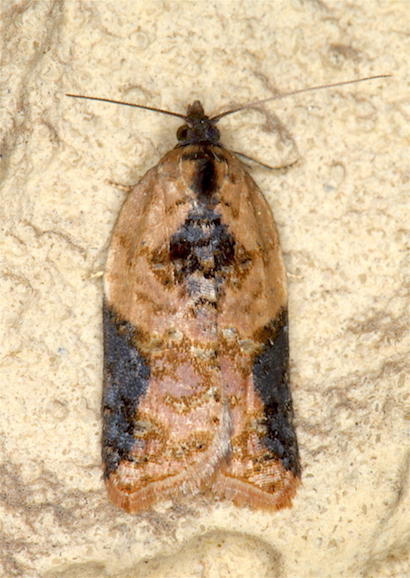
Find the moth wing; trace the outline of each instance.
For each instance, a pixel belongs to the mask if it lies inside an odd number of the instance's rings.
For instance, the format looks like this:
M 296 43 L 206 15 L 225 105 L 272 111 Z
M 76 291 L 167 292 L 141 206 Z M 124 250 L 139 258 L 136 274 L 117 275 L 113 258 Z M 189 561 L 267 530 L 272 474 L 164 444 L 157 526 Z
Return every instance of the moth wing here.
M 228 409 L 223 402 L 222 382 L 216 355 L 217 342 L 215 310 L 199 311 L 190 293 L 197 282 L 199 290 L 207 292 L 206 284 L 192 272 L 187 279 L 176 283 L 174 266 L 170 260 L 172 232 L 182 229 L 195 200 L 192 190 L 187 188 L 180 174 L 180 157 L 182 151 L 177 149 L 170 152 L 144 176 L 127 198 L 114 229 L 105 278 L 105 345 L 103 455 L 106 482 L 110 496 L 114 503 L 128 511 L 134 511 L 148 507 L 157 500 L 195 493 L 210 486 L 230 447 Z
M 300 471 L 297 441 L 293 426 L 293 414 L 289 383 L 289 358 L 286 277 L 277 230 L 271 210 L 259 188 L 252 179 L 233 157 L 229 169 L 234 175 L 234 186 L 228 182 L 221 192 L 221 209 L 224 222 L 229 223 L 229 229 L 236 240 L 236 269 L 226 281 L 227 289 L 219 305 L 218 326 L 221 348 L 221 369 L 233 422 L 231 440 L 232 448 L 229 463 L 222 468 L 213 488 L 219 496 L 232 499 L 236 503 L 271 509 L 289 506 L 299 484 Z

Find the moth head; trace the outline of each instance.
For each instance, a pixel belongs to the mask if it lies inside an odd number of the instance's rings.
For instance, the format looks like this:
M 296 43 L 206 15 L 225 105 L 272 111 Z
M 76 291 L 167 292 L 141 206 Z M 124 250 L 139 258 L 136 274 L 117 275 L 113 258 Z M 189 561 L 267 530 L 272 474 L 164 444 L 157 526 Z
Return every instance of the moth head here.
M 178 146 L 186 146 L 186 145 L 203 143 L 218 144 L 220 137 L 220 133 L 218 129 L 215 125 L 217 121 L 208 117 L 205 113 L 200 101 L 196 100 L 193 104 L 188 106 L 186 118 L 186 124 L 182 125 L 177 131 Z

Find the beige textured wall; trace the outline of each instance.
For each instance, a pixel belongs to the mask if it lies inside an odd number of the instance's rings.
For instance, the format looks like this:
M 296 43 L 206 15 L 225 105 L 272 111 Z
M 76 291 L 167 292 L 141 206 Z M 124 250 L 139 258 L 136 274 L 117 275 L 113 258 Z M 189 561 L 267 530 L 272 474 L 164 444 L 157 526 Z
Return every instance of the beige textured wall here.
M 409 163 L 405 108 L 409 45 L 405 43 L 409 5 L 407 0 L 251 1 L 146 1 L 3 0 L 2 106 L 1 287 L 1 328 L 0 449 L 0 576 L 32 578 L 127 577 L 366 578 L 405 577 L 409 538 L 409 389 L 405 382 L 407 304 L 405 289 L 405 235 L 409 217 L 408 188 Z M 65 91 L 129 100 L 182 112 L 193 99 L 200 98 L 210 113 L 282 91 L 380 73 L 393 73 L 394 78 L 308 94 L 266 105 L 266 118 L 248 112 L 220 123 L 226 145 L 271 163 L 286 162 L 291 134 L 301 156 L 297 165 L 279 175 L 258 167 L 252 173 L 273 206 L 281 235 L 289 277 L 293 392 L 305 482 L 291 509 L 272 515 L 236 508 L 226 503 L 131 516 L 115 509 L 107 500 L 100 469 L 101 322 L 102 272 L 111 229 L 125 194 L 106 182 L 133 183 L 175 143 L 176 120 L 133 109 L 69 99 Z M 279 117 L 284 127 L 281 140 L 270 129 Z

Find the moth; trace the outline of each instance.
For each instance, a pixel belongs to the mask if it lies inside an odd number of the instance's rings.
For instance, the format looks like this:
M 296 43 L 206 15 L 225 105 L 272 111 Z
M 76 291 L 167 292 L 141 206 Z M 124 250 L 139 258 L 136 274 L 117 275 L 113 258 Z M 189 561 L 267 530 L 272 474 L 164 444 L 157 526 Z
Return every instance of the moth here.
M 138 512 L 164 500 L 181 500 L 202 493 L 240 505 L 273 511 L 290 506 L 300 483 L 301 471 L 289 383 L 289 360 L 286 274 L 273 215 L 263 195 L 238 158 L 221 144 L 217 122 L 226 115 L 248 107 L 239 107 L 209 119 L 198 100 L 189 106 L 185 115 L 138 105 L 131 105 L 180 117 L 184 123 L 177 131 L 178 144 L 144 175 L 127 197 L 114 228 L 105 272 L 103 316 L 104 320 L 104 375 L 102 452 L 105 482 L 112 502 L 128 512 Z

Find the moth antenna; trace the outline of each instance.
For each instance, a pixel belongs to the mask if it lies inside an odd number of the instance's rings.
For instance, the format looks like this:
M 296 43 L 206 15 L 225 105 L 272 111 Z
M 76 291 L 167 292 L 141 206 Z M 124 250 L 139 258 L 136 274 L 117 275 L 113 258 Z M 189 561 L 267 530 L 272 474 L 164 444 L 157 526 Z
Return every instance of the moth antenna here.
M 222 118 L 228 115 L 260 105 L 271 101 L 276 100 L 290 96 L 322 89 L 332 88 L 356 83 L 376 79 L 392 77 L 392 74 L 384 74 L 364 78 L 323 85 L 300 89 L 289 92 L 276 95 L 275 96 L 238 106 L 213 117 L 210 120 L 216 123 Z
M 185 115 L 153 107 L 150 107 L 142 105 L 119 101 L 102 98 L 81 95 L 67 94 L 65 95 L 69 97 L 85 99 L 110 103 L 124 105 L 138 108 L 146 110 L 160 113 L 184 119 L 182 120 L 187 121 L 187 117 Z

